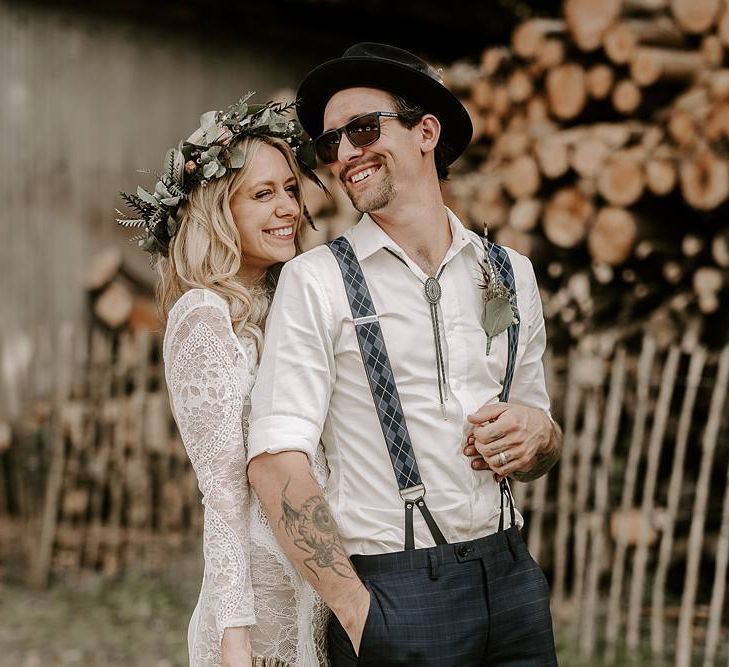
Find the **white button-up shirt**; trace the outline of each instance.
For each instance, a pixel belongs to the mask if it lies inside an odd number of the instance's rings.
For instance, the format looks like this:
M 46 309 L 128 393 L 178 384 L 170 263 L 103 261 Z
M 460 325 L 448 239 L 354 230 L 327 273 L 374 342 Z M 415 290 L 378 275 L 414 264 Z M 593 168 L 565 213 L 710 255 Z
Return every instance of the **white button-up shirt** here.
M 321 439 L 331 472 L 325 493 L 348 554 L 377 554 L 404 549 L 404 508 L 371 394 L 339 265 L 328 247 L 322 245 L 291 260 L 283 268 L 267 322 L 263 354 L 252 397 L 248 446 L 249 460 L 259 454 L 296 450 L 313 457 Z M 498 402 L 506 367 L 508 343 L 506 331 L 493 339 L 490 354 L 486 354 L 487 339 L 481 324 L 483 295 L 480 265 L 484 252 L 481 239 L 448 211 L 453 241 L 442 263 L 439 281 L 442 289 L 439 312 L 448 387 L 445 418 L 441 409 L 438 388 L 435 344 L 429 304 L 423 292 L 427 276 L 367 214 L 345 233 L 359 261 L 376 308 L 430 511 L 449 542 L 474 539 L 497 531 L 500 508 L 500 491 L 490 471 L 474 471 L 462 450 L 469 425 L 466 417 L 484 404 Z M 542 360 L 546 341 L 540 297 L 530 260 L 508 248 L 515 275 L 521 325 L 510 401 L 549 410 Z M 414 512 L 416 549 L 435 543 L 418 511 Z

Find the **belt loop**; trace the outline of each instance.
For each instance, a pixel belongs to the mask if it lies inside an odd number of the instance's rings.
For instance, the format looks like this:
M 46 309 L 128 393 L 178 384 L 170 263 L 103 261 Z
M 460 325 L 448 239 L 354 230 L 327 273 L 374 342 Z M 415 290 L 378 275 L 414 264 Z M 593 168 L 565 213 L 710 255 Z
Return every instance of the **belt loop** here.
M 414 550 L 414 536 L 413 513 L 414 503 L 410 500 L 405 500 L 405 541 L 404 550 Z
M 437 552 L 435 548 L 428 549 L 429 571 L 429 575 L 432 580 L 437 580 L 440 574 L 439 569 L 439 565 L 438 556 Z

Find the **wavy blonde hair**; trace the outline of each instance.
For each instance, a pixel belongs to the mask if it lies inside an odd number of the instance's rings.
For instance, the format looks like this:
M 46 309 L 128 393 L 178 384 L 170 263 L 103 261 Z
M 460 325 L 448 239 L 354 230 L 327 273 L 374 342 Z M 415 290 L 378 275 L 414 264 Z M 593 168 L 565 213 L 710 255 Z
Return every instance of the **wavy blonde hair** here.
M 300 209 L 295 246 L 299 252 L 304 207 L 302 197 L 302 175 L 291 149 L 284 140 L 265 136 L 244 138 L 236 144 L 244 152 L 244 165 L 238 169 L 230 169 L 223 177 L 211 180 L 206 187 L 197 186 L 178 209 L 178 231 L 169 244 L 168 256 L 159 258 L 156 266 L 160 279 L 157 286 L 157 298 L 161 316 L 164 323 L 172 306 L 186 292 L 195 288 L 209 289 L 224 298 L 228 304 L 234 332 L 238 335 L 250 335 L 255 339 L 260 353 L 263 339 L 263 326 L 281 264 L 269 268 L 264 285 L 247 285 L 237 274 L 245 259 L 239 235 L 230 207 L 231 199 L 245 182 L 258 150 L 263 143 L 273 146 L 283 154 L 297 181 L 297 200 Z

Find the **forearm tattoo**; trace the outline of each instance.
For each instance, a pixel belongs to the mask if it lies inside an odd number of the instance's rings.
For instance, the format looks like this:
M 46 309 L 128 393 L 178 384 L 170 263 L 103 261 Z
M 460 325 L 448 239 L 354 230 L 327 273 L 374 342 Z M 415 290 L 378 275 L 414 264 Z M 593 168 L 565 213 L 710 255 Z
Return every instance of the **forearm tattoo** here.
M 354 578 L 354 573 L 346 553 L 341 545 L 336 525 L 325 499 L 319 494 L 310 497 L 297 509 L 285 494 L 291 479 L 289 479 L 282 491 L 281 499 L 282 505 L 282 515 L 280 523 L 295 545 L 310 556 L 304 560 L 304 565 L 319 579 L 319 574 L 309 563 L 315 564 L 319 568 L 330 568 L 337 574 L 345 578 Z
M 527 482 L 534 481 L 548 472 L 555 464 L 559 460 L 561 453 L 561 430 L 555 425 L 553 425 L 550 440 L 545 450 L 536 453 L 534 466 L 529 471 L 514 471 L 512 474 L 513 478 L 521 482 Z
M 559 451 L 553 451 L 536 454 L 534 467 L 527 471 L 515 471 L 510 474 L 516 479 L 521 482 L 529 482 L 537 479 L 548 472 L 554 465 L 560 457 Z

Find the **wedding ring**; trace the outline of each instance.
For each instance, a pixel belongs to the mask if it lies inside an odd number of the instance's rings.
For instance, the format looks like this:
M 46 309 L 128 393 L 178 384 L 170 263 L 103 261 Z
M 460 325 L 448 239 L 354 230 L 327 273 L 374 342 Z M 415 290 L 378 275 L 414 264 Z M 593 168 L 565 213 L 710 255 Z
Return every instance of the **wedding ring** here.
M 508 455 L 504 453 L 506 452 L 501 451 L 503 452 L 499 452 L 498 457 L 500 463 L 502 467 L 506 465 L 508 462 Z

